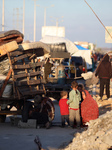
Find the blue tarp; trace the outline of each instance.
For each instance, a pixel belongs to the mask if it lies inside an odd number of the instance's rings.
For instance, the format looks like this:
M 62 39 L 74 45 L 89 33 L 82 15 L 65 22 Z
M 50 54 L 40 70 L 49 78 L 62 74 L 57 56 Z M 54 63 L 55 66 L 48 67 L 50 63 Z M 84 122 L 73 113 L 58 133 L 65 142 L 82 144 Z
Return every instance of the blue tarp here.
M 79 45 L 76 45 L 76 47 L 80 50 L 90 50 Z
M 87 69 L 91 69 L 92 67 L 91 54 L 91 50 L 90 50 L 79 45 L 76 45 L 77 49 L 78 47 L 78 52 L 76 52 L 71 56 L 79 56 L 85 59 L 87 65 Z

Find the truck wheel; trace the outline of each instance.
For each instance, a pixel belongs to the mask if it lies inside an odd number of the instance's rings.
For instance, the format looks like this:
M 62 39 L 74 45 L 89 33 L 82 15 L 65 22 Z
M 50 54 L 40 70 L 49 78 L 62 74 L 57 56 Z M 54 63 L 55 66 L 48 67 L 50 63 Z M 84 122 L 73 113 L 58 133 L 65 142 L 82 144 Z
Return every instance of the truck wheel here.
M 0 123 L 4 123 L 6 119 L 6 115 L 0 115 Z

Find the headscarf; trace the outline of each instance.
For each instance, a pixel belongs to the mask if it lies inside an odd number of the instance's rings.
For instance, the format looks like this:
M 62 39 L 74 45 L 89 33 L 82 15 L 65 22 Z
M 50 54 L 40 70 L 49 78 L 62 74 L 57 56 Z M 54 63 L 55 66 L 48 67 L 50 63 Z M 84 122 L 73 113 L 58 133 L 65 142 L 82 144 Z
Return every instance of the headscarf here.
M 83 123 L 89 122 L 90 120 L 94 120 L 98 118 L 99 114 L 99 111 L 98 106 L 96 102 L 92 97 L 87 90 L 84 90 L 84 91 L 86 95 L 86 97 L 81 104 L 81 114 Z

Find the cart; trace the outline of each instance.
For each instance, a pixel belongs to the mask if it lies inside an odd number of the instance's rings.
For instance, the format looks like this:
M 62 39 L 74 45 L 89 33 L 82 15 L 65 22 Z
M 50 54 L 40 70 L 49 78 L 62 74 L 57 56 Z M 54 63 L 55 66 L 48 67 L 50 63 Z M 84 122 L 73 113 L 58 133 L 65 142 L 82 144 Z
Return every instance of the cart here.
M 49 47 L 41 42 L 35 42 L 29 43 L 17 44 L 16 41 L 11 42 L 7 43 L 8 46 L 4 45 L 0 46 L 0 50 L 1 54 L 0 57 L 0 61 L 3 61 L 4 59 L 8 59 L 9 63 L 9 68 L 8 72 L 4 81 L 2 81 L 2 85 L 0 89 L 0 122 L 5 122 L 6 116 L 7 115 L 21 115 L 24 104 L 27 99 L 31 99 L 35 97 L 37 95 L 42 95 L 46 93 L 45 86 L 44 87 L 45 83 L 42 73 L 41 69 L 44 64 L 44 62 L 43 61 L 39 62 L 37 61 L 38 59 L 38 57 L 47 55 L 50 52 Z M 13 87 L 10 90 L 10 95 L 4 94 L 6 90 L 7 86 Z M 12 107 L 16 108 L 14 109 L 16 110 L 12 110 Z

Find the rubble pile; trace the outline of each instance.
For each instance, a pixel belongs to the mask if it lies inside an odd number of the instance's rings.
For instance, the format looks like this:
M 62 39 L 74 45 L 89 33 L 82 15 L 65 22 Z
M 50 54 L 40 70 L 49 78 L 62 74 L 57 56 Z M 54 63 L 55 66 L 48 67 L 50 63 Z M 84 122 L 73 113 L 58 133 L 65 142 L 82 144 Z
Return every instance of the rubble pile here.
M 101 115 L 98 119 L 90 121 L 88 124 L 88 128 L 87 130 L 82 132 L 83 133 L 76 132 L 78 133 L 74 134 L 75 137 L 73 138 L 72 143 L 69 144 L 68 147 L 64 148 L 64 150 L 82 150 L 80 149 L 85 150 L 108 150 L 112 148 L 112 111 L 108 112 L 103 115 Z
M 4 60 L 0 62 L 0 73 L 4 75 L 7 75 L 8 72 L 10 67 L 8 58 L 5 58 Z

